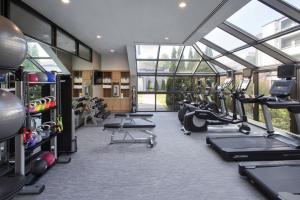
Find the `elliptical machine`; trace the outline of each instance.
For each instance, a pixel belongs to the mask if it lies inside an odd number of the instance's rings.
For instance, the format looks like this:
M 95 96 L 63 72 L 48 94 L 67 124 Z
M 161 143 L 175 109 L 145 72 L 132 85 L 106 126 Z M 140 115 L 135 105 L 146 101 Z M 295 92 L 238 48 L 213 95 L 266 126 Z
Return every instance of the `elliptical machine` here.
M 248 126 L 247 119 L 245 112 L 244 106 L 240 99 L 245 97 L 245 93 L 250 83 L 252 75 L 252 69 L 243 69 L 243 78 L 240 83 L 237 87 L 235 91 L 232 91 L 231 96 L 234 103 L 233 114 L 231 117 L 226 110 L 225 114 L 223 113 L 215 113 L 208 110 L 201 110 L 199 109 L 192 112 L 186 114 L 184 118 L 184 129 L 186 130 L 185 135 L 189 135 L 193 132 L 200 132 L 207 131 L 209 125 L 216 125 L 237 124 L 241 124 L 239 127 L 239 131 L 245 134 L 250 134 L 250 127 Z M 225 97 L 223 92 L 220 92 L 220 96 L 221 104 L 225 104 Z
M 178 112 L 178 118 L 181 123 L 183 123 L 185 114 L 196 110 L 198 109 L 209 110 L 213 112 L 219 113 L 219 109 L 216 103 L 216 102 L 213 101 L 210 95 L 211 95 L 211 91 L 212 85 L 211 80 L 207 79 L 206 81 L 206 85 L 204 95 L 202 94 L 203 86 L 202 81 L 200 80 L 198 80 L 197 88 L 198 94 L 198 101 L 196 102 L 187 102 L 183 103 L 179 111 Z

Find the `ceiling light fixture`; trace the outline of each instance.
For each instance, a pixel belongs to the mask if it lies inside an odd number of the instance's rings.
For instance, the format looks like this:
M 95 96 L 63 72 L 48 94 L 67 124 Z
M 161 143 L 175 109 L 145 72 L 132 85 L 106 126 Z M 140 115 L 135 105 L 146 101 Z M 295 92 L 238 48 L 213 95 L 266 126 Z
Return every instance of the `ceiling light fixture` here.
M 100 39 L 101 37 L 101 35 L 97 35 L 97 38 Z
M 167 37 L 163 38 L 166 40 L 169 40 L 169 38 Z
M 116 51 L 113 49 L 111 49 L 110 52 L 113 53 Z
M 187 6 L 186 2 L 180 2 L 179 5 L 180 8 L 185 8 Z
M 70 0 L 60 0 L 65 4 L 69 4 L 70 2 Z

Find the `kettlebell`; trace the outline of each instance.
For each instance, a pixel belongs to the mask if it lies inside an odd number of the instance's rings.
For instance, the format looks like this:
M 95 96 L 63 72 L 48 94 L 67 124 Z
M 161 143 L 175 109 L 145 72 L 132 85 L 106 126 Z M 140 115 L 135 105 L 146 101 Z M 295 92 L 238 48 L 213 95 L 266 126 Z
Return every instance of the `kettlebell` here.
M 36 130 L 39 134 L 40 136 L 41 134 L 42 139 L 46 139 L 50 137 L 51 132 L 50 127 L 49 125 L 43 125 L 39 126 Z
M 50 103 L 51 99 L 47 97 L 44 98 L 46 102 L 45 103 L 45 109 L 49 109 L 50 107 Z
M 41 107 L 40 105 L 41 110 L 46 110 L 47 108 L 46 107 L 47 105 L 46 104 L 47 102 L 45 98 L 42 98 L 40 101 Z
M 56 106 L 56 98 L 52 96 L 51 96 L 47 98 L 51 98 L 49 99 L 51 100 L 49 105 L 51 105 L 48 107 L 53 108 Z
M 55 162 L 55 156 L 50 152 L 45 152 L 41 157 L 41 159 L 47 162 L 47 166 L 48 168 L 52 166 Z

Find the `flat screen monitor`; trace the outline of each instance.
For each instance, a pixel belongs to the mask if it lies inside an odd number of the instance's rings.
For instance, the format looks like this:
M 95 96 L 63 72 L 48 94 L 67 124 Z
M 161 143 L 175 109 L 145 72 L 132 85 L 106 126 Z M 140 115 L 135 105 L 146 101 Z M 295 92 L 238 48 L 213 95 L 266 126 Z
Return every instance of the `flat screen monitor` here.
M 294 64 L 288 64 L 284 65 L 280 65 L 278 68 L 278 75 L 277 73 L 278 78 L 291 78 L 296 77 L 296 68 Z
M 247 69 L 243 69 L 243 77 L 250 78 L 251 78 L 252 74 L 252 69 L 251 69 L 245 68 Z
M 233 78 L 233 71 L 229 70 L 231 71 L 227 71 L 227 77 L 231 78 L 232 76 Z

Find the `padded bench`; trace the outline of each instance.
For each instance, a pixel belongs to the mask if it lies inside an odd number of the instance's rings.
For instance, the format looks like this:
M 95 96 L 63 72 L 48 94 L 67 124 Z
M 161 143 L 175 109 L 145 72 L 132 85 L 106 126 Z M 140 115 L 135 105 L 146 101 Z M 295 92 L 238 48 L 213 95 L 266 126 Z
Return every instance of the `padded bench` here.
M 156 135 L 151 132 L 151 131 L 146 129 L 155 128 L 155 123 L 145 124 L 125 123 L 121 122 L 119 123 L 108 123 L 104 124 L 104 130 L 108 129 L 112 131 L 111 134 L 111 139 L 110 144 L 121 143 L 146 143 L 148 147 L 153 148 L 156 143 Z M 141 138 L 137 138 L 133 136 L 130 130 L 137 130 L 141 131 L 145 134 L 149 136 L 147 137 Z M 115 133 L 124 133 L 123 138 L 121 139 L 116 139 L 115 137 Z

